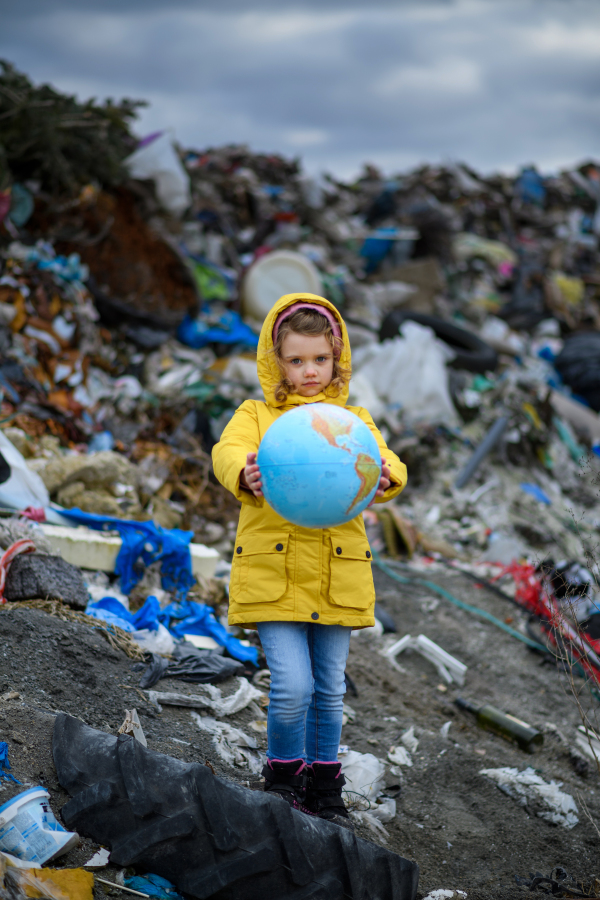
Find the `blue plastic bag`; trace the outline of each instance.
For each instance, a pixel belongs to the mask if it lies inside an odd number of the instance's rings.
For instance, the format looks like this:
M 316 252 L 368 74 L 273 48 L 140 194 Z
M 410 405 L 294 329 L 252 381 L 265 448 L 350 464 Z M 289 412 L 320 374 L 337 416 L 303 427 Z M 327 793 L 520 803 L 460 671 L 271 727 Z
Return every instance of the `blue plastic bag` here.
M 86 614 L 112 625 L 116 626 L 129 633 L 145 629 L 152 631 L 158 630 L 161 613 L 159 601 L 155 596 L 150 595 L 142 607 L 135 613 L 131 613 L 118 599 L 108 596 L 87 605 Z
M 124 877 L 125 886 L 148 895 L 157 900 L 184 900 L 183 896 L 179 893 L 174 885 L 166 879 L 154 874 L 149 873 L 143 876 Z
M 238 344 L 255 349 L 258 344 L 258 336 L 249 326 L 244 323 L 238 313 L 230 310 L 223 314 L 216 325 L 203 321 L 202 314 L 195 319 L 188 315 L 179 326 L 177 333 L 177 339 L 186 345 L 198 349 L 212 343 L 223 343 L 233 345 Z
M 122 540 L 122 545 L 115 564 L 115 573 L 120 576 L 122 593 L 129 594 L 142 577 L 142 572 L 135 567 L 139 559 L 147 566 L 157 561 L 162 560 L 162 587 L 169 591 L 175 590 L 178 596 L 184 599 L 195 580 L 192 571 L 191 558 L 189 544 L 193 536 L 193 532 L 176 529 L 166 529 L 151 522 L 140 522 L 107 517 L 83 512 L 77 508 L 61 510 L 61 514 L 75 522 L 100 531 L 117 530 Z
M 533 483 L 520 483 L 520 487 L 524 492 L 533 497 L 537 501 L 549 506 L 552 502 L 546 493 L 537 485 Z
M 206 605 L 190 601 L 185 601 L 177 603 L 171 603 L 162 610 L 160 620 L 175 638 L 183 638 L 185 634 L 203 635 L 211 637 L 227 650 L 231 656 L 243 662 L 250 662 L 256 666 L 258 662 L 258 653 L 257 648 L 244 646 L 238 639 L 233 636 L 217 621 L 211 608 Z
M 397 228 L 382 228 L 376 229 L 372 236 L 366 237 L 360 250 L 360 255 L 367 260 L 366 271 L 369 273 L 375 270 L 379 264 L 389 252 L 393 246 Z
M 10 772 L 11 766 L 8 757 L 8 746 L 7 742 L 0 742 L 0 781 L 5 778 L 11 780 L 17 784 L 22 784 Z
M 172 603 L 162 609 L 156 597 L 150 595 L 139 611 L 133 614 L 119 601 L 115 598 L 108 596 L 98 601 L 90 602 L 86 609 L 86 614 L 106 623 L 120 628 L 129 633 L 144 629 L 157 631 L 159 624 L 163 624 L 176 640 L 182 640 L 185 634 L 209 636 L 226 649 L 230 656 L 242 662 L 258 663 L 258 652 L 256 647 L 246 647 L 217 621 L 211 608 L 205 604 L 187 600 L 179 603 Z

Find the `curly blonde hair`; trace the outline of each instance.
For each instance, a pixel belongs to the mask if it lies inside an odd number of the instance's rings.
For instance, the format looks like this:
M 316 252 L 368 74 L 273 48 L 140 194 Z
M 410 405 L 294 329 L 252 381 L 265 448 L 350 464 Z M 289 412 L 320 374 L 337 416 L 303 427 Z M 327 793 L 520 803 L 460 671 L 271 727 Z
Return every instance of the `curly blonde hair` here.
M 333 390 L 332 396 L 338 396 L 350 380 L 351 370 L 342 366 L 339 361 L 343 346 L 342 339 L 334 335 L 331 325 L 326 317 L 313 309 L 307 308 L 298 310 L 283 321 L 279 328 L 273 349 L 282 377 L 275 389 L 274 394 L 277 401 L 283 403 L 289 394 L 293 392 L 293 385 L 286 376 L 282 358 L 282 347 L 285 337 L 291 333 L 309 336 L 317 336 L 324 335 L 330 344 L 334 354 L 332 379 L 325 391 Z

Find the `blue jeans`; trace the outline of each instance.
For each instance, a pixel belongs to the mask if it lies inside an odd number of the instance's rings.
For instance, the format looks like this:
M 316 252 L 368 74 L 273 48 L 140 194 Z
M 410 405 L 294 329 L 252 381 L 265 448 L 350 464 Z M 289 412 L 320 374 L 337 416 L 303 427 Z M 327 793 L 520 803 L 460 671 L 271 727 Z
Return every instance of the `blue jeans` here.
M 268 758 L 288 760 L 302 758 L 309 764 L 315 761 L 336 761 L 341 733 L 345 684 L 344 674 L 349 648 L 351 627 L 336 625 L 326 625 L 298 622 L 273 621 L 256 623 L 271 675 L 270 703 L 268 710 Z

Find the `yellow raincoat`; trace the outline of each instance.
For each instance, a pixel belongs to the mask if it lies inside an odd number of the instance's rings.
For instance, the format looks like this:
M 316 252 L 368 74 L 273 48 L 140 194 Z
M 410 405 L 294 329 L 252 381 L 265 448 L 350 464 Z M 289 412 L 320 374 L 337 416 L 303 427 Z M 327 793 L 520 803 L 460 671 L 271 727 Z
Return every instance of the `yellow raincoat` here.
M 344 322 L 334 306 L 325 299 L 311 294 L 291 294 L 281 297 L 271 310 L 262 327 L 258 348 L 258 374 L 266 401 L 247 400 L 238 408 L 212 452 L 215 476 L 242 504 L 233 558 L 230 588 L 229 623 L 251 627 L 261 621 L 302 621 L 358 627 L 373 626 L 375 594 L 371 569 L 371 555 L 361 514 L 339 527 L 327 529 L 309 529 L 293 525 L 277 514 L 263 499 L 240 487 L 240 475 L 245 466 L 247 453 L 257 451 L 264 435 L 273 422 L 286 411 L 304 403 L 325 402 L 345 407 L 349 392 L 347 387 L 335 398 L 324 391 L 309 399 L 290 393 L 282 404 L 275 399 L 274 389 L 282 378 L 273 350 L 272 333 L 276 318 L 285 308 L 301 300 L 326 306 L 339 320 L 343 341 L 340 364 L 349 370 L 351 361 L 350 347 Z M 388 448 L 365 408 L 349 406 L 349 410 L 358 415 L 374 434 L 381 452 L 391 470 L 391 484 L 384 496 L 375 501 L 384 502 L 400 493 L 406 483 L 406 467 Z

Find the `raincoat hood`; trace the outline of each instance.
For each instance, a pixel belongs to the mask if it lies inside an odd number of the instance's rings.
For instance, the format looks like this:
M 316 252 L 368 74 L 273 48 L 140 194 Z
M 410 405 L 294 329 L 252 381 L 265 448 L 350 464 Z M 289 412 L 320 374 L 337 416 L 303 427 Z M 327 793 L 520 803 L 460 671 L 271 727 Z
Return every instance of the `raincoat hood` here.
M 349 385 L 345 385 L 342 391 L 336 395 L 334 390 L 321 392 L 313 397 L 303 397 L 295 393 L 290 393 L 282 403 L 276 400 L 274 392 L 281 379 L 281 374 L 273 348 L 273 330 L 278 316 L 287 308 L 300 301 L 322 306 L 334 315 L 339 324 L 343 345 L 339 360 L 340 366 L 349 370 L 351 366 L 351 351 L 346 326 L 336 307 L 325 298 L 309 293 L 295 293 L 282 296 L 274 305 L 265 319 L 261 330 L 257 353 L 257 366 L 259 379 L 267 404 L 279 408 L 286 408 L 314 402 L 329 402 L 343 407 L 348 403 Z

